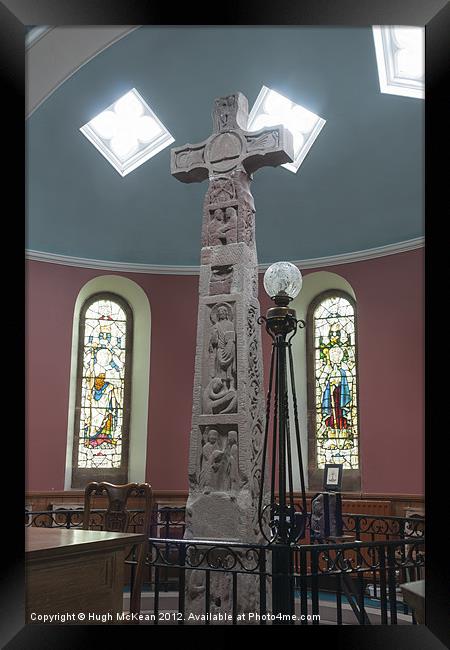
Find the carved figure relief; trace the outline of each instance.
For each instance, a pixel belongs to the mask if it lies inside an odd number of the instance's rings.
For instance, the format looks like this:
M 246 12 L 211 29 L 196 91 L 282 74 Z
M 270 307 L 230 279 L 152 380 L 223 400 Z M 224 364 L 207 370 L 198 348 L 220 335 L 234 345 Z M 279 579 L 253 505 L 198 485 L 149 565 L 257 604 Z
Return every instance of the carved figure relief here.
M 227 225 L 227 239 L 226 244 L 236 243 L 237 239 L 237 212 L 236 208 L 232 206 L 225 207 L 225 222 Z
M 234 270 L 232 265 L 225 265 L 221 266 L 215 266 L 211 267 L 211 272 L 209 288 L 209 294 L 213 295 L 230 293 Z
M 240 487 L 239 458 L 238 455 L 238 433 L 236 429 L 231 430 L 227 432 L 227 426 L 220 425 L 216 428 L 206 428 L 203 433 L 202 439 L 203 443 L 200 460 L 199 481 L 199 488 L 206 494 L 215 491 L 238 491 Z
M 216 99 L 214 105 L 213 119 L 214 123 L 214 130 L 218 132 L 231 128 L 236 128 L 235 120 L 231 118 L 233 117 L 236 110 L 236 98 L 233 94 L 229 96 Z
M 223 176 L 217 176 L 212 179 L 205 199 L 203 211 L 202 246 L 216 246 L 242 242 L 253 247 L 255 243 L 255 212 L 254 201 L 249 188 L 249 178 L 238 173 L 231 178 Z
M 224 209 L 218 207 L 211 212 L 208 233 L 208 245 L 213 246 L 220 245 L 224 245 L 237 242 L 237 214 L 236 209 L 230 206 Z
M 237 411 L 237 396 L 236 391 L 232 388 L 227 388 L 226 384 L 222 378 L 214 377 L 203 391 L 203 414 L 236 413 Z
M 210 315 L 211 326 L 208 344 L 209 366 L 209 379 L 220 379 L 226 388 L 236 390 L 236 335 L 231 304 L 219 303 L 212 308 Z
M 224 448 L 219 436 L 219 432 L 215 429 L 211 429 L 206 435 L 206 441 L 202 449 L 201 466 L 199 478 L 199 484 L 205 494 L 220 489 L 220 484 L 224 469 L 220 472 L 224 455 Z

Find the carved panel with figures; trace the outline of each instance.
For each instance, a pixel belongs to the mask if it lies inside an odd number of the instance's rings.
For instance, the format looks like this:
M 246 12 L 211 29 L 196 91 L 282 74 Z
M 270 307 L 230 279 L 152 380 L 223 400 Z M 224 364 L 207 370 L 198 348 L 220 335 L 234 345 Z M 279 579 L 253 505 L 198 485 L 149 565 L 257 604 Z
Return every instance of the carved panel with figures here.
M 208 334 L 205 338 L 202 408 L 203 414 L 233 413 L 237 412 L 237 397 L 236 393 L 237 385 L 236 360 L 236 335 L 234 311 L 234 303 L 224 303 L 211 304 L 207 310 L 207 326 L 205 330 Z
M 220 424 L 200 427 L 202 438 L 201 452 L 199 460 L 198 477 L 198 487 L 206 494 L 216 491 L 236 492 L 240 489 L 241 483 L 239 468 L 238 429 L 237 425 L 230 425 Z

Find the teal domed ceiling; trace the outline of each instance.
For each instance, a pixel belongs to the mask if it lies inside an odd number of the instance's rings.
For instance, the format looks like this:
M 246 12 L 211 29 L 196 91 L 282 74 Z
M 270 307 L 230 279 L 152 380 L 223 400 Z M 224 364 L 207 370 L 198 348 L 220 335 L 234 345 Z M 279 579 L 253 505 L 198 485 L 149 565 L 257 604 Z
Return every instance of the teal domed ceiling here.
M 265 168 L 256 173 L 252 185 L 256 208 L 256 226 L 259 261 L 265 264 L 279 259 L 302 260 L 347 254 L 415 239 L 423 235 L 424 104 L 423 100 L 380 93 L 372 28 L 310 27 L 142 27 L 133 31 L 89 61 L 61 85 L 27 119 L 27 250 L 98 260 L 155 265 L 186 266 L 199 264 L 202 204 L 208 183 L 183 184 L 170 175 L 170 146 L 122 178 L 82 134 L 79 128 L 134 86 L 174 137 L 174 146 L 203 141 L 212 131 L 211 112 L 214 98 L 239 91 L 247 95 L 250 109 L 264 84 L 326 119 L 326 124 L 296 174 L 282 168 Z

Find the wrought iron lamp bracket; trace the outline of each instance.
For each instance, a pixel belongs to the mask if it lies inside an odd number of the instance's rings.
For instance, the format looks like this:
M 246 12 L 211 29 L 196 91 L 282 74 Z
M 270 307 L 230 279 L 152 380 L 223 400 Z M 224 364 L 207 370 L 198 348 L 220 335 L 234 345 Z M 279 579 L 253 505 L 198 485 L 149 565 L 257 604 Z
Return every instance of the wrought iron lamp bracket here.
M 305 535 L 307 513 L 302 461 L 301 447 L 291 342 L 298 330 L 305 327 L 305 321 L 296 318 L 295 310 L 289 308 L 287 299 L 283 297 L 282 301 L 275 300 L 276 306 L 269 309 L 266 316 L 259 316 L 257 323 L 264 326 L 272 341 L 272 353 L 266 411 L 266 421 L 262 465 L 262 481 L 258 512 L 259 526 L 262 534 L 268 543 L 285 544 L 295 543 Z M 289 407 L 290 398 L 292 400 L 298 461 L 300 468 L 300 477 L 302 496 L 301 505 L 294 503 L 292 480 L 292 464 L 290 444 Z M 272 421 L 272 455 L 277 454 L 279 464 L 278 481 L 274 475 L 275 467 L 272 459 L 272 470 L 270 502 L 263 505 L 263 490 L 265 466 L 268 457 L 269 437 L 269 421 Z M 275 484 L 278 483 L 279 497 L 275 496 Z M 271 419 L 271 408 L 272 398 L 274 411 Z M 286 372 L 289 366 L 290 383 Z

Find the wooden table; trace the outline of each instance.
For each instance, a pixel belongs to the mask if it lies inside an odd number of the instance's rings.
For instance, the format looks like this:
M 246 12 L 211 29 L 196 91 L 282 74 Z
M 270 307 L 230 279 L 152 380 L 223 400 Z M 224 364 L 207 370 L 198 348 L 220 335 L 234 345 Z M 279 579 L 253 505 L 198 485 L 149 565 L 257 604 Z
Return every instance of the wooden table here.
M 418 624 L 425 624 L 425 580 L 420 580 L 402 584 L 400 585 L 403 595 L 403 597 L 407 605 L 413 610 L 415 619 Z
M 123 612 L 124 561 L 133 544 L 144 542 L 144 534 L 134 534 L 72 529 L 31 527 L 26 530 L 25 554 L 26 570 L 26 623 L 86 624 L 117 623 L 116 614 Z

